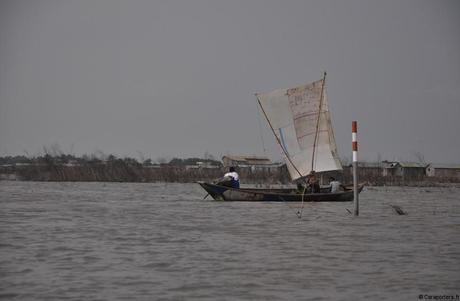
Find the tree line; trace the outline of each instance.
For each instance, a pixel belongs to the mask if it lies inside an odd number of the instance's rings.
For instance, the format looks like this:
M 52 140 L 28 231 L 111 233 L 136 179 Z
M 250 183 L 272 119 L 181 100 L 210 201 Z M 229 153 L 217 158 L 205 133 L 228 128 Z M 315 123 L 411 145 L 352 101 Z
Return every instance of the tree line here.
M 212 158 L 200 158 L 196 157 L 188 158 L 173 158 L 167 162 L 160 159 L 161 163 L 157 163 L 150 158 L 141 160 L 131 157 L 118 157 L 112 154 L 104 156 L 99 156 L 94 154 L 88 155 L 77 156 L 69 154 L 62 154 L 52 155 L 46 152 L 46 154 L 33 157 L 22 155 L 0 157 L 0 165 L 4 166 L 7 165 L 82 165 L 109 164 L 118 164 L 134 166 L 152 166 L 157 165 L 184 166 L 204 164 L 208 166 L 222 167 L 222 163 Z

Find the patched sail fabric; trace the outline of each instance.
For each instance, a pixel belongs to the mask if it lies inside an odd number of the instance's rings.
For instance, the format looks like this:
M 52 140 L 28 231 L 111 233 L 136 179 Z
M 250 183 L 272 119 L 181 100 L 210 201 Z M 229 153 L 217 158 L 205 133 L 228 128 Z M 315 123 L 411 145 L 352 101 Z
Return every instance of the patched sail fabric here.
M 256 94 L 260 105 L 285 155 L 285 159 L 290 175 L 293 180 L 306 176 L 312 169 L 318 172 L 343 169 L 338 157 L 325 88 L 323 79 L 312 83 L 288 89 L 280 89 L 267 93 Z

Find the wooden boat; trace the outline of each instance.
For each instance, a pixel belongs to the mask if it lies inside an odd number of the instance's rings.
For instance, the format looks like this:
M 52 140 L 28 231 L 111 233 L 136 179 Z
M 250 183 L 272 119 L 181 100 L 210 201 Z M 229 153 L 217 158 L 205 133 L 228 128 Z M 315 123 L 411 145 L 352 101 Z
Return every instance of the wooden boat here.
M 353 190 L 351 189 L 335 193 L 328 192 L 327 188 L 322 188 L 321 193 L 308 193 L 303 195 L 298 193 L 295 189 L 272 189 L 250 188 L 233 188 L 209 183 L 203 182 L 198 182 L 201 187 L 206 190 L 213 199 L 223 201 L 239 201 L 276 202 L 347 202 L 353 200 Z M 359 191 L 363 190 L 363 185 L 359 185 Z
M 272 92 L 256 94 L 259 105 L 272 132 L 282 151 L 289 174 L 293 181 L 304 182 L 306 177 L 313 171 L 317 173 L 328 171 L 342 170 L 342 166 L 338 155 L 325 88 L 326 72 L 321 80 L 287 89 L 278 89 Z M 215 200 L 234 201 L 318 201 L 340 202 L 353 200 L 354 193 L 351 187 L 342 192 L 331 193 L 324 190 L 319 193 L 301 195 L 292 189 L 287 190 L 279 189 L 258 189 L 234 188 L 208 183 L 198 182 Z M 358 191 L 362 192 L 363 186 L 359 185 Z

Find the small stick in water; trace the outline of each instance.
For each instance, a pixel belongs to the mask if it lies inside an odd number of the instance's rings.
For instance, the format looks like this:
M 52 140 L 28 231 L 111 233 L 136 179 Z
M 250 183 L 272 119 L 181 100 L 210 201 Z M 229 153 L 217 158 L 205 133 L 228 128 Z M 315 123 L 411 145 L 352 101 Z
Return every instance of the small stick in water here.
M 392 205 L 390 205 L 398 215 L 406 215 L 408 214 L 404 211 L 403 210 L 400 206 Z

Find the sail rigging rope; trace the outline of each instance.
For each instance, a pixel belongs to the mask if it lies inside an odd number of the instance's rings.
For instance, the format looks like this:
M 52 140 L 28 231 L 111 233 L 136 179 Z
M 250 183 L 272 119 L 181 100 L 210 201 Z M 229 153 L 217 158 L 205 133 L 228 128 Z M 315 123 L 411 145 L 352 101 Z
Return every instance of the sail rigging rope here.
M 268 156 L 266 154 L 266 150 L 263 135 L 262 128 L 260 118 L 260 111 L 259 106 L 256 105 L 257 112 L 257 116 L 259 131 L 260 136 L 262 144 L 264 156 Z
M 306 187 L 304 187 L 303 190 L 302 195 L 302 199 L 301 208 L 297 213 L 298 218 L 301 219 L 302 217 L 304 206 L 304 197 L 306 189 Z

